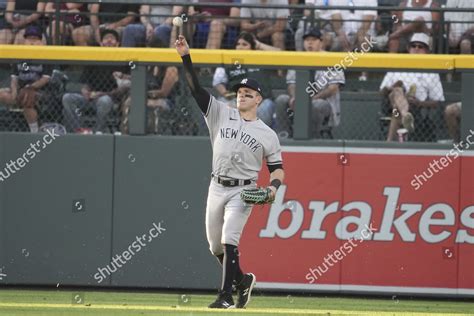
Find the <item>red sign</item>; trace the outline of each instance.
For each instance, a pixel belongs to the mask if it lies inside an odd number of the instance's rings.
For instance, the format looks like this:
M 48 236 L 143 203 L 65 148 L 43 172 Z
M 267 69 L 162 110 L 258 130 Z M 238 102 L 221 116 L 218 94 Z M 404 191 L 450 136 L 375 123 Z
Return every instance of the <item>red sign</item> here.
M 347 149 L 343 152 L 295 152 L 295 148 L 283 154 L 286 178 L 271 207 L 255 206 L 244 231 L 241 242 L 242 262 L 243 270 L 255 272 L 260 288 L 300 289 L 356 291 L 455 294 L 474 296 L 474 198 L 474 156 L 454 157 L 442 169 L 434 167 L 444 153 L 402 150 L 375 150 Z M 259 185 L 268 184 L 268 171 L 261 171 Z

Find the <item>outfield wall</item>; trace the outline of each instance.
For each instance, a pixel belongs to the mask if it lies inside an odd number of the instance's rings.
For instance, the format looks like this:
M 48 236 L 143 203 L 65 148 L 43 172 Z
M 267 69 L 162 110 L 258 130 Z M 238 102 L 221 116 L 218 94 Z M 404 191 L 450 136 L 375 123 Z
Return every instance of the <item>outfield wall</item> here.
M 133 109 L 130 113 L 130 133 L 141 137 L 68 135 L 56 139 L 32 157 L 31 144 L 42 140 L 42 135 L 0 133 L 0 172 L 11 161 L 25 156 L 30 160 L 0 183 L 0 284 L 116 286 L 198 289 L 216 289 L 220 284 L 219 266 L 207 249 L 204 225 L 204 213 L 207 189 L 210 179 L 211 147 L 208 138 L 164 137 L 145 136 L 145 97 L 146 67 L 150 64 L 182 64 L 174 49 L 115 49 L 84 47 L 31 47 L 10 45 L 0 47 L 0 59 L 3 63 L 34 61 L 52 64 L 107 64 L 132 65 L 132 81 Z M 416 191 L 411 184 L 414 175 L 425 171 L 431 161 L 448 153 L 452 148 L 436 144 L 429 145 L 410 142 L 397 144 L 346 142 L 288 141 L 284 149 L 285 167 L 287 179 L 272 207 L 255 207 L 243 237 L 241 249 L 243 268 L 257 273 L 259 288 L 307 291 L 439 295 L 474 296 L 474 217 L 473 213 L 474 165 L 473 150 L 454 160 Z M 294 121 L 294 139 L 309 140 L 309 97 L 305 92 L 311 69 L 323 69 L 339 62 L 348 55 L 341 53 L 246 52 L 203 50 L 191 50 L 196 66 L 233 65 L 237 57 L 241 64 L 297 69 L 297 108 Z M 367 54 L 352 63 L 349 70 L 399 70 L 453 72 L 462 72 L 462 103 L 461 139 L 466 139 L 474 121 L 473 57 L 448 55 L 422 56 Z M 366 238 L 360 239 L 366 224 L 374 231 Z
M 31 144 L 43 140 L 43 135 L 0 133 L 0 172 L 10 160 L 26 156 L 30 160 L 0 183 L 0 267 L 4 275 L 1 284 L 117 286 L 198 289 L 216 289 L 221 282 L 218 263 L 209 253 L 205 235 L 204 218 L 207 189 L 210 179 L 211 147 L 208 138 L 103 136 L 68 135 L 53 140 L 32 158 L 28 154 Z M 448 154 L 451 148 L 439 149 L 374 149 L 355 143 L 339 141 L 321 144 L 316 142 L 292 142 L 283 147 L 287 179 L 272 207 L 255 207 L 243 236 L 241 249 L 243 269 L 257 273 L 260 288 L 305 291 L 395 293 L 474 296 L 474 276 L 471 268 L 474 263 L 474 160 L 472 151 L 466 151 L 459 157 L 450 156 L 452 162 L 417 190 L 410 184 L 414 175 L 426 171 L 430 162 Z M 332 265 L 323 274 L 321 269 L 327 254 L 333 254 Z M 375 229 L 370 236 L 362 232 L 366 224 Z M 349 252 L 347 243 L 359 243 Z M 263 170 L 261 185 L 269 174 Z M 117 260 L 116 254 L 122 254 L 125 259 Z M 137 246 L 139 236 L 144 245 Z M 345 254 L 334 254 L 339 249 Z

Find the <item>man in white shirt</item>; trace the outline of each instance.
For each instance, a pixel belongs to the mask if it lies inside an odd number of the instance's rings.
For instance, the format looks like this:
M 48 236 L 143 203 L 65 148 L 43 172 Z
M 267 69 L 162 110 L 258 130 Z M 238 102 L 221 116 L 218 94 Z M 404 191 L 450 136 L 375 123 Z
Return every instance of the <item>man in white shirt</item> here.
M 334 33 L 332 34 L 333 40 L 327 48 L 333 51 L 350 51 L 356 47 L 360 47 L 362 43 L 367 41 L 365 37 L 375 36 L 375 21 L 377 17 L 377 13 L 376 9 L 377 5 L 377 0 L 333 0 L 331 4 L 333 6 L 353 6 L 354 8 L 363 6 L 370 7 L 374 7 L 374 10 L 332 10 L 331 19 L 332 28 Z
M 393 141 L 401 123 L 410 133 L 414 131 L 416 125 L 414 119 L 422 109 L 436 108 L 440 102 L 444 101 L 444 93 L 439 74 L 435 73 L 424 73 L 416 72 L 412 73 L 406 72 L 388 72 L 381 83 L 380 90 L 383 95 L 389 98 L 390 104 L 392 108 L 392 115 L 389 129 L 387 137 L 387 141 Z M 410 41 L 408 50 L 410 54 L 428 54 L 430 51 L 430 39 L 428 35 L 424 33 L 415 33 L 412 37 Z

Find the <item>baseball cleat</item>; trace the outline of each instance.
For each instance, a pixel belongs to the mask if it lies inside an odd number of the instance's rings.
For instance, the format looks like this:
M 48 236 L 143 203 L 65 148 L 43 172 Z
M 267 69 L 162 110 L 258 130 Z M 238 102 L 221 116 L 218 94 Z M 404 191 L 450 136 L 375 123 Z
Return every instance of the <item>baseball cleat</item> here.
M 219 291 L 219 293 L 215 301 L 208 306 L 210 308 L 218 308 L 222 309 L 235 308 L 234 302 L 231 293 L 228 293 L 223 291 Z
M 402 123 L 403 127 L 407 129 L 410 133 L 414 131 L 415 127 L 414 126 L 414 119 L 413 115 L 409 112 L 407 112 L 407 113 L 402 119 Z
M 245 308 L 248 304 L 250 301 L 251 293 L 256 283 L 256 277 L 255 275 L 251 273 L 246 273 L 248 274 L 245 274 L 240 284 L 236 286 L 236 287 L 238 294 L 238 300 L 236 306 L 238 308 Z

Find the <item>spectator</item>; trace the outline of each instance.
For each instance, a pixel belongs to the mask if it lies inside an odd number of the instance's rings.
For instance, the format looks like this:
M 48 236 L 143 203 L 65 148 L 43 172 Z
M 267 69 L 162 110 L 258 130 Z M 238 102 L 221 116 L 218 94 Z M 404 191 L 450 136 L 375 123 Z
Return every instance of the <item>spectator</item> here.
M 445 110 L 445 119 L 448 130 L 448 133 L 455 143 L 459 143 L 460 141 L 460 128 L 461 110 L 462 104 L 461 102 L 457 102 L 447 106 Z
M 0 0 L 0 45 L 9 44 L 11 44 L 13 40 L 13 33 L 5 18 L 5 12 L 7 5 L 8 0 Z
M 122 47 L 144 47 L 152 37 L 161 41 L 166 44 L 164 47 L 169 47 L 170 43 L 170 35 L 172 28 L 172 18 L 181 14 L 184 8 L 180 6 L 160 5 L 142 5 L 140 8 L 140 23 L 127 25 L 123 31 L 122 42 Z M 178 0 L 174 2 L 179 2 Z
M 313 123 L 311 132 L 313 137 L 318 138 L 322 136 L 321 132 L 325 126 L 334 127 L 339 125 L 340 121 L 340 88 L 345 85 L 345 77 L 342 70 L 338 71 L 333 69 L 326 71 L 319 70 L 315 72 L 314 83 L 306 90 L 310 95 L 312 99 L 312 121 Z M 296 70 L 289 70 L 286 78 L 288 95 L 284 94 L 277 97 L 276 101 L 277 111 L 277 128 L 279 136 L 283 133 L 290 136 L 292 135 L 291 124 L 291 118 L 295 108 Z M 317 28 L 311 28 L 303 37 L 303 43 L 305 51 L 312 52 L 323 52 L 322 32 Z
M 220 95 L 220 100 L 227 100 L 230 104 L 235 106 L 235 93 L 228 91 L 235 84 L 239 82 L 244 78 L 251 78 L 255 79 L 262 84 L 263 96 L 262 94 L 263 100 L 259 106 L 257 112 L 257 116 L 265 123 L 269 126 L 272 126 L 273 120 L 273 116 L 275 109 L 275 105 L 271 98 L 271 88 L 269 79 L 270 77 L 269 71 L 258 69 L 260 68 L 247 68 L 237 59 L 232 67 L 226 69 L 223 67 L 216 68 L 213 78 L 213 85 Z M 262 43 L 256 39 L 254 35 L 243 31 L 238 37 L 236 42 L 235 49 L 238 50 L 278 50 L 280 49 Z
M 377 10 L 345 10 L 333 9 L 321 12 L 316 12 L 319 18 L 326 20 L 330 19 L 330 24 L 325 24 L 325 31 L 323 35 L 323 44 L 322 49 L 327 49 L 333 51 L 351 51 L 357 48 L 361 50 L 361 45 L 365 42 L 369 42 L 371 37 L 375 37 L 375 23 L 377 16 Z M 363 6 L 377 8 L 377 0 L 313 0 L 314 4 L 321 6 L 326 6 L 329 8 L 336 6 L 351 6 L 355 8 Z M 366 81 L 368 76 L 367 72 L 363 72 L 358 80 Z M 301 36 L 301 28 L 296 35 Z
M 399 21 L 395 19 L 393 12 L 394 9 L 398 9 L 402 0 L 378 0 L 378 7 L 379 5 L 378 16 L 375 25 L 375 29 L 376 35 L 374 39 L 375 44 L 374 51 L 377 52 L 384 52 L 388 51 L 388 46 L 389 36 L 394 27 L 394 23 Z M 387 9 L 380 9 L 380 7 L 387 7 Z
M 63 96 L 63 106 L 64 124 L 68 132 L 81 132 L 80 119 L 80 115 L 86 111 L 92 110 L 96 110 L 96 123 L 93 129 L 94 132 L 109 132 L 107 125 L 107 119 L 109 114 L 113 109 L 118 108 L 118 104 L 122 101 L 123 97 L 128 93 L 127 85 L 119 86 L 117 83 L 117 78 L 123 78 L 125 72 L 123 67 L 111 66 L 90 66 L 85 68 L 80 80 L 84 85 L 81 90 L 81 93 L 68 93 Z M 106 29 L 101 32 L 101 37 L 100 46 L 105 47 L 119 47 L 120 39 L 118 32 L 111 29 Z
M 390 111 L 392 115 L 387 137 L 387 141 L 393 141 L 400 123 L 407 129 L 409 133 L 413 132 L 416 126 L 415 118 L 422 119 L 422 109 L 432 109 L 438 107 L 440 102 L 444 101 L 444 97 L 443 88 L 441 84 L 439 74 L 435 73 L 418 73 L 388 72 L 385 76 L 381 84 L 380 88 L 382 95 L 388 98 L 391 107 Z M 411 39 L 408 50 L 410 54 L 428 54 L 430 51 L 430 39 L 428 35 L 423 33 L 414 33 Z
M 236 38 L 238 35 L 238 28 L 240 25 L 240 8 L 236 7 L 224 7 L 220 8 L 216 7 L 202 7 L 197 4 L 201 2 L 212 3 L 240 3 L 240 0 L 193 0 L 194 6 L 189 9 L 190 16 L 198 17 L 194 39 L 194 47 L 210 49 L 220 49 L 226 32 L 227 30 L 231 30 L 233 34 L 228 34 L 227 42 L 234 43 Z
M 147 133 L 158 133 L 158 127 L 156 123 L 164 112 L 169 112 L 174 106 L 174 100 L 177 94 L 176 91 L 176 84 L 178 81 L 178 69 L 174 66 L 150 66 L 148 69 L 148 74 L 147 78 L 148 90 L 147 107 L 148 111 L 147 115 L 148 119 L 147 128 Z M 129 111 L 132 101 L 130 95 L 123 104 L 122 107 L 122 117 L 120 127 L 122 134 L 128 134 L 128 119 Z M 149 47 L 162 48 L 165 44 L 162 40 L 154 36 L 149 43 Z
M 333 51 L 351 51 L 355 48 L 360 48 L 363 43 L 368 41 L 368 38 L 375 36 L 375 21 L 377 17 L 377 13 L 376 9 L 377 5 L 377 0 L 333 0 L 329 6 L 342 6 L 349 5 L 355 8 L 362 6 L 370 7 L 374 7 L 374 10 L 331 10 L 331 22 L 332 32 L 327 32 L 324 36 L 325 45 L 326 49 Z
M 26 120 L 32 133 L 38 132 L 38 102 L 42 94 L 51 77 L 51 72 L 48 67 L 41 65 L 36 65 L 24 63 L 20 63 L 13 66 L 13 70 L 11 78 L 11 84 L 10 88 L 0 89 L 0 100 L 9 105 L 17 105 L 23 109 L 23 113 Z M 29 25 L 23 33 L 24 39 L 24 45 L 44 45 L 42 31 L 39 26 Z
M 447 22 L 456 21 L 464 23 L 449 23 L 449 46 L 451 49 L 455 49 L 459 48 L 461 54 L 472 54 L 472 43 L 474 36 L 474 2 L 471 0 L 447 0 L 446 8 L 465 8 L 471 9 L 471 12 L 445 12 L 445 19 Z
M 47 30 L 47 34 L 50 34 L 52 45 L 59 45 L 64 44 L 69 39 L 71 35 L 73 30 L 78 27 L 85 25 L 87 22 L 87 17 L 84 13 L 86 10 L 86 5 L 79 3 L 68 2 L 60 4 L 60 11 L 61 16 L 59 24 L 59 32 L 61 36 L 61 40 L 58 42 L 56 42 L 56 15 L 55 17 L 56 10 L 55 1 L 51 1 L 46 4 L 45 13 L 49 15 L 51 19 L 51 23 Z
M 249 4 L 255 4 L 268 6 L 270 8 L 256 8 L 242 7 L 240 15 L 242 19 L 240 27 L 242 31 L 243 31 L 255 34 L 258 40 L 265 43 L 270 44 L 285 51 L 285 30 L 289 15 L 289 9 L 278 9 L 272 8 L 272 6 L 279 5 L 288 5 L 288 0 L 242 0 L 242 5 Z
M 331 19 L 331 10 L 328 8 L 333 5 L 334 0 L 305 0 L 305 5 L 325 6 L 329 9 L 325 10 L 315 9 L 313 10 L 305 9 L 303 19 L 298 22 L 298 27 L 295 33 L 295 49 L 298 51 L 304 51 L 303 40 L 303 36 L 307 30 L 311 27 L 311 22 L 313 21 L 307 20 L 312 16 L 312 12 L 314 15 L 315 23 L 319 25 L 320 30 L 333 30 L 329 27 L 327 27 L 329 22 Z M 328 43 L 323 42 L 323 50 Z
M 101 42 L 101 30 L 106 29 L 111 29 L 116 31 L 120 35 L 124 27 L 135 22 L 139 12 L 140 5 L 134 4 L 103 3 L 101 4 L 90 4 L 90 25 L 81 26 L 73 30 L 72 34 L 75 45 L 80 46 L 87 46 L 92 44 Z
M 396 21 L 401 21 L 394 24 L 394 32 L 389 37 L 389 52 L 396 53 L 399 51 L 400 43 L 400 39 L 409 39 L 413 33 L 425 33 L 431 35 L 438 27 L 440 16 L 438 12 L 428 10 L 424 11 L 412 11 L 402 10 L 405 8 L 424 8 L 428 9 L 440 7 L 434 0 L 405 0 L 400 5 L 401 13 L 400 11 L 396 12 Z
M 29 25 L 35 24 L 42 25 L 40 20 L 43 15 L 45 7 L 45 2 L 42 0 L 8 0 L 6 10 L 5 18 L 7 22 L 11 25 L 14 38 L 14 44 L 24 44 L 25 39 L 24 34 L 25 28 Z

